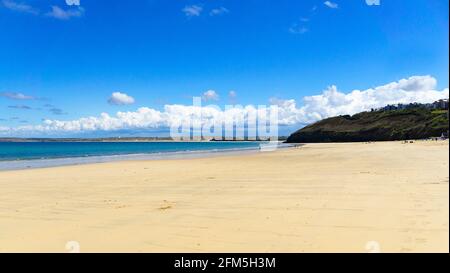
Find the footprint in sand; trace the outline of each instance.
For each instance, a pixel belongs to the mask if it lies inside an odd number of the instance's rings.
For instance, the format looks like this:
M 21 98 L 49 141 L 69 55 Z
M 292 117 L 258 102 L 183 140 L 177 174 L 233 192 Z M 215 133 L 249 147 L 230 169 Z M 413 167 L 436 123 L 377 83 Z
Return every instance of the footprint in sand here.
M 165 210 L 172 209 L 174 204 L 175 203 L 170 202 L 166 200 L 163 200 L 164 204 L 157 209 L 161 210 Z

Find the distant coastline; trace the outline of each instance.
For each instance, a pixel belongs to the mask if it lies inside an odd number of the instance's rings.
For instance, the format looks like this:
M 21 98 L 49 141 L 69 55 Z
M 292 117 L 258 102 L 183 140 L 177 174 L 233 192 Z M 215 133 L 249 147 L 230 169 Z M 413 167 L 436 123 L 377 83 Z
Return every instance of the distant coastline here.
M 178 139 L 174 139 L 170 137 L 119 137 L 97 138 L 11 138 L 5 137 L 7 138 L 0 138 L 0 143 L 3 142 L 19 143 L 22 142 L 68 142 L 66 143 L 75 142 L 73 143 L 80 142 L 139 142 L 264 142 L 268 139 L 256 139 L 254 140 L 242 138 L 230 139 L 213 138 L 199 139 L 188 140 Z M 283 141 L 288 138 L 284 136 L 277 139 Z
M 135 137 L 137 138 L 131 137 L 111 137 L 107 138 L 0 138 L 0 142 L 154 142 L 175 141 L 169 137 Z

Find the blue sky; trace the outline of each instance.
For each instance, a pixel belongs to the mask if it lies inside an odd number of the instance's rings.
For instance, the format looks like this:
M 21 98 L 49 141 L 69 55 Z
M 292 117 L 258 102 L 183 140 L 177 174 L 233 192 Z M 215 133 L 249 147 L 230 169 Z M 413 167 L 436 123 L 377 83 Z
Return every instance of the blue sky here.
M 136 111 L 140 106 L 163 111 L 164 105 L 173 104 L 191 105 L 193 96 L 200 96 L 208 90 L 215 90 L 215 104 L 224 105 L 230 101 L 229 92 L 233 90 L 235 95 L 232 100 L 241 104 L 267 104 L 271 98 L 294 100 L 300 108 L 304 97 L 321 94 L 329 86 L 336 85 L 338 90 L 345 94 L 357 89 L 366 90 L 411 77 L 429 75 L 437 81 L 432 90 L 442 90 L 449 87 L 448 0 L 381 0 L 379 5 L 368 6 L 365 0 L 302 1 L 222 0 L 185 1 L 149 0 L 118 1 L 112 0 L 80 0 L 80 6 L 68 6 L 65 0 L 0 0 L 0 112 L 0 126 L 7 128 L 41 124 L 43 119 L 58 120 L 76 120 L 84 117 L 97 116 L 104 112 L 113 116 L 119 111 Z M 133 103 L 107 103 L 114 91 L 133 97 Z M 18 93 L 26 96 L 18 99 Z

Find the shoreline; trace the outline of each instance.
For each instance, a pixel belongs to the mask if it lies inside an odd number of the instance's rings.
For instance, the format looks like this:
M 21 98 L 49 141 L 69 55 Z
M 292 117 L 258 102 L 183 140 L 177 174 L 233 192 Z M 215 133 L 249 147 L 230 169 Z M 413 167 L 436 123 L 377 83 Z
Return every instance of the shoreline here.
M 133 161 L 159 160 L 182 159 L 207 158 L 219 156 L 242 155 L 261 152 L 265 146 L 271 146 L 266 144 L 261 144 L 257 147 L 239 148 L 222 149 L 200 150 L 167 152 L 144 153 L 91 156 L 66 157 L 54 158 L 49 158 L 14 160 L 8 160 L 0 161 L 0 172 L 15 170 L 20 170 L 46 168 L 95 164 L 112 162 Z M 277 143 L 277 149 L 292 148 L 303 144 L 293 144 Z
M 193 252 L 197 253 L 212 252 L 268 253 L 279 252 L 369 252 L 375 241 L 379 252 L 449 252 L 449 159 L 449 141 L 421 142 L 410 143 L 392 142 L 321 144 L 308 144 L 296 149 L 281 149 L 274 152 L 206 158 L 142 161 L 129 161 L 0 172 L 2 195 L 0 202 L 0 252 L 67 252 L 67 242 L 78 242 L 81 252 Z

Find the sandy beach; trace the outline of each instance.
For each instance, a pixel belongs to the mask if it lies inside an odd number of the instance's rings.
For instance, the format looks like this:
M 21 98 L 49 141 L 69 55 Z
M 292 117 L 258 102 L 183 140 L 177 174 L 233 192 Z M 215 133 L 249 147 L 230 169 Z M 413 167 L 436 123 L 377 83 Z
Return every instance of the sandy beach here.
M 430 142 L 417 141 L 406 144 L 401 142 L 330 144 L 309 144 L 301 147 L 248 155 L 236 155 L 207 158 L 147 161 L 131 161 L 0 172 L 0 252 L 67 252 L 71 241 L 78 242 L 81 252 L 371 252 L 449 252 L 449 141 Z

